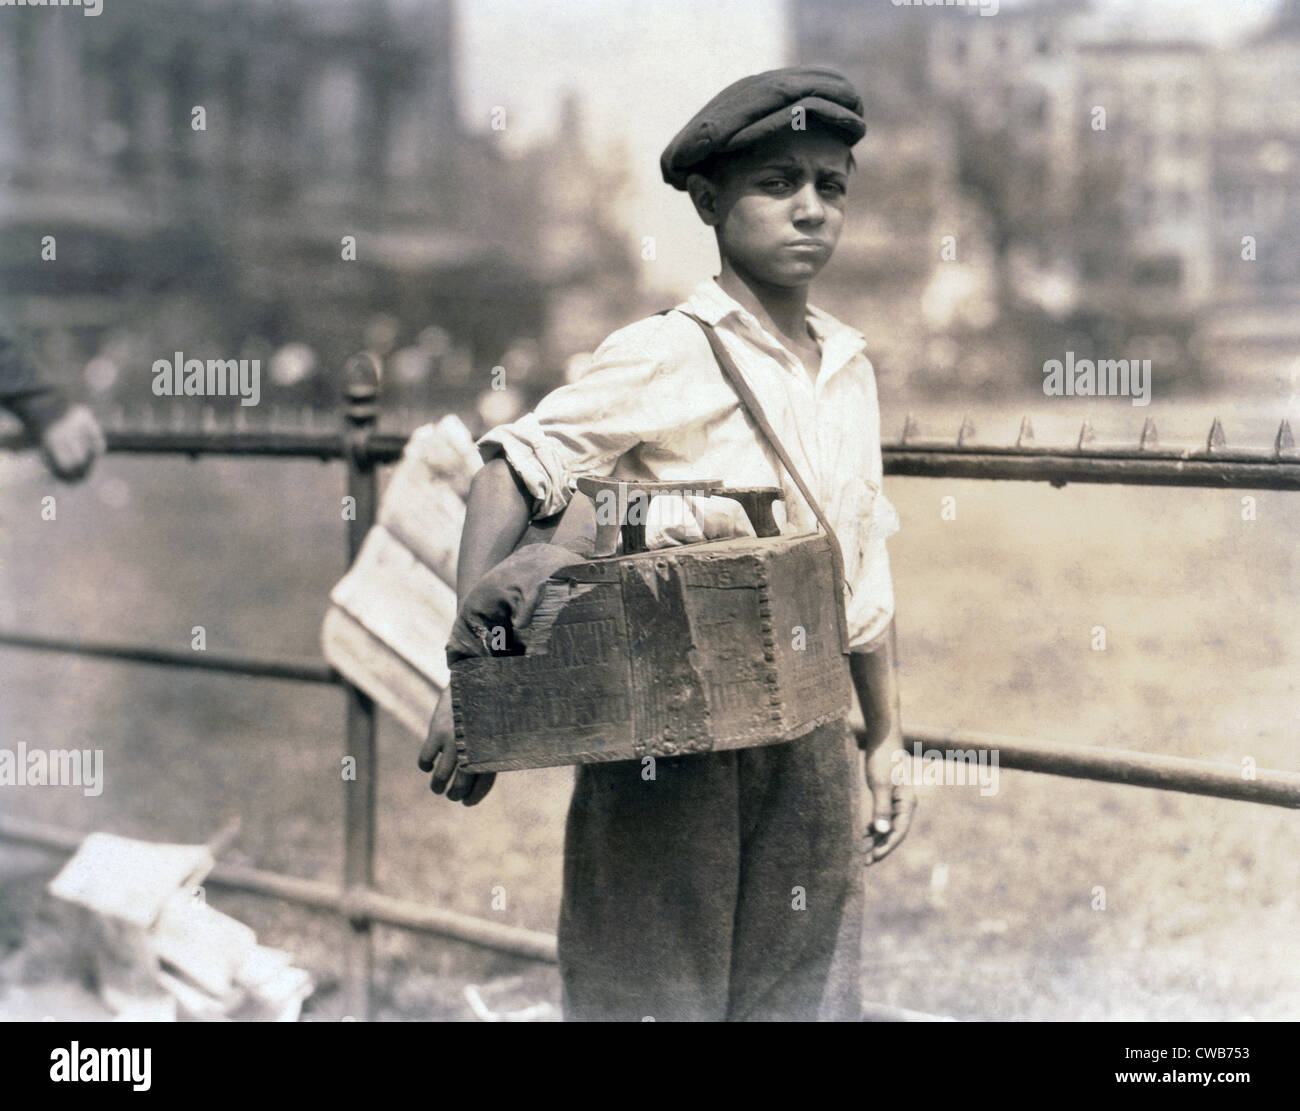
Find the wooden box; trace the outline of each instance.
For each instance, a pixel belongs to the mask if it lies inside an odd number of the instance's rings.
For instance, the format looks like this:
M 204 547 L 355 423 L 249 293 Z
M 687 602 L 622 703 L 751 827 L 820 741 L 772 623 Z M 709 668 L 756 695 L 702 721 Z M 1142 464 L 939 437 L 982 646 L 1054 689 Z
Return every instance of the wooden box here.
M 848 712 L 851 690 L 847 658 L 840 649 L 831 554 L 825 534 L 729 539 L 585 562 L 562 571 L 548 581 L 528 631 L 525 655 L 460 660 L 450 668 L 456 736 L 461 766 L 476 772 L 672 756 L 765 745 L 794 739 Z

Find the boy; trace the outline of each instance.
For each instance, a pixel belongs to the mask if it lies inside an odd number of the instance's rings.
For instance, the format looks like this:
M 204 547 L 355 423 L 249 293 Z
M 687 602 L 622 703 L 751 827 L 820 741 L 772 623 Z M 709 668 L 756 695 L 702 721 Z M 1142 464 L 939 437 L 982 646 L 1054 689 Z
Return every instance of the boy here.
M 713 328 L 836 531 L 844 561 L 851 672 L 866 724 L 865 769 L 873 820 L 859 847 L 855 810 L 859 792 L 848 731 L 841 721 L 786 744 L 658 760 L 654 780 L 645 780 L 638 760 L 579 766 L 566 826 L 563 892 L 558 936 L 566 1018 L 596 1020 L 860 1018 L 861 867 L 886 856 L 906 834 L 916 801 L 909 787 L 890 785 L 895 753 L 903 747 L 893 667 L 892 589 L 884 543 L 898 519 L 881 492 L 880 436 L 874 377 L 862 336 L 807 303 L 808 285 L 831 257 L 843 220 L 852 146 L 865 134 L 860 97 L 844 78 L 831 70 L 801 67 L 757 74 L 723 89 L 670 143 L 660 160 L 665 181 L 688 193 L 701 220 L 715 231 L 722 267 L 674 312 L 641 320 L 608 337 L 582 380 L 554 391 L 531 413 L 479 440 L 486 464 L 473 481 L 459 555 L 458 598 L 462 604 L 448 656 L 473 653 L 473 632 L 487 614 L 510 612 L 525 625 L 539 580 L 585 548 L 591 534 L 592 504 L 570 487 L 580 473 L 663 480 L 718 478 L 728 486 L 780 486 L 789 535 L 816 531 L 816 517 L 726 381 L 697 318 Z M 419 762 L 436 791 L 473 806 L 489 791 L 493 776 L 456 773 L 447 696 L 442 698 Z M 529 525 L 567 508 L 551 543 L 512 551 Z

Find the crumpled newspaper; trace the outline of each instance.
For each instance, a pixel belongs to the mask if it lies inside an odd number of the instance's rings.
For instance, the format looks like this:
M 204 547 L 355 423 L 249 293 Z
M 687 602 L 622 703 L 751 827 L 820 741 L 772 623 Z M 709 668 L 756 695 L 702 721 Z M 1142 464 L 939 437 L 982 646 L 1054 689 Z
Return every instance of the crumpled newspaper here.
M 651 550 L 712 540 L 757 536 L 740 503 L 727 497 L 690 495 L 658 495 L 650 498 L 645 517 L 645 538 L 647 548 Z

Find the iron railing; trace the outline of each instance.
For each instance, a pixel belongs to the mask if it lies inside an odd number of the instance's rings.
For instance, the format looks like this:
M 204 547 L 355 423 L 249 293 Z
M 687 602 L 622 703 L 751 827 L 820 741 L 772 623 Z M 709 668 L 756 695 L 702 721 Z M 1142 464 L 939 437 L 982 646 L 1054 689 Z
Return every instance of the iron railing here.
M 347 922 L 345 1003 L 351 1017 L 369 1018 L 372 975 L 371 926 L 376 923 L 427 933 L 526 958 L 555 963 L 555 936 L 501 924 L 388 896 L 374 889 L 377 761 L 375 704 L 322 660 L 266 659 L 239 654 L 187 653 L 153 647 L 105 642 L 92 643 L 14 631 L 0 631 L 1 646 L 343 687 L 346 699 L 345 753 L 356 760 L 356 779 L 344 781 L 344 877 L 342 886 L 246 867 L 219 863 L 207 881 L 215 886 L 266 896 L 338 915 Z M 1283 420 L 1271 449 L 1227 449 L 1217 418 L 1203 447 L 1161 447 L 1150 419 L 1136 444 L 1099 444 L 1086 421 L 1074 446 L 1039 446 L 1025 417 L 1015 444 L 994 446 L 973 443 L 974 428 L 967 417 L 953 440 L 919 439 L 910 414 L 897 441 L 882 445 L 885 474 L 909 476 L 1046 481 L 1057 487 L 1074 482 L 1300 490 L 1300 459 L 1289 426 Z M 342 461 L 356 512 L 347 529 L 348 563 L 354 559 L 377 514 L 377 467 L 398 461 L 407 437 L 377 431 L 378 368 L 371 356 L 359 355 L 347 362 L 343 427 L 338 431 L 219 429 L 206 416 L 202 429 L 109 429 L 107 451 L 127 454 L 299 458 Z M 980 733 L 908 727 L 905 743 L 949 754 L 996 751 L 1000 767 L 1300 809 L 1300 773 L 1256 768 L 1249 775 L 1229 764 Z M 84 833 L 0 814 L 0 839 L 63 853 L 74 852 Z M 929 1017 L 901 1009 L 870 1005 L 868 1016 L 906 1020 Z M 0 438 L 0 449 L 27 446 L 21 437 Z
M 1300 459 L 1288 421 L 1282 419 L 1271 448 L 1228 448 L 1220 420 L 1214 419 L 1203 447 L 1160 445 L 1154 420 L 1146 419 L 1137 443 L 1099 443 L 1089 422 L 1084 421 L 1075 445 L 1038 445 L 1028 416 L 1023 417 L 1014 445 L 990 445 L 973 443 L 974 427 L 968 415 L 953 439 L 921 439 L 916 436 L 916 423 L 909 413 L 899 440 L 882 446 L 886 475 L 1047 481 L 1058 488 L 1069 482 L 1300 490 Z

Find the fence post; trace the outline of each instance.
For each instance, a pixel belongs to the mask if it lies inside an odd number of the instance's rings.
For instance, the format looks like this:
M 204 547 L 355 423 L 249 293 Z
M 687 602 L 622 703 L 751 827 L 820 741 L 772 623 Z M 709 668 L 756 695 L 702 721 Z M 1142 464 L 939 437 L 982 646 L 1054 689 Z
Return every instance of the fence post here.
M 377 765 L 375 704 L 371 698 L 351 684 L 346 684 L 347 709 L 345 755 L 355 760 L 355 779 L 344 779 L 345 858 L 344 863 L 344 884 L 348 923 L 346 946 L 345 999 L 347 1014 L 360 1022 L 370 1018 L 370 991 L 372 976 L 372 944 L 371 923 L 363 897 L 373 889 Z M 377 509 L 377 479 L 374 465 L 366 448 L 377 419 L 378 366 L 372 355 L 358 354 L 349 359 L 345 369 L 346 402 L 344 412 L 345 463 L 347 470 L 347 492 L 353 512 L 348 518 L 348 553 L 350 566 L 375 520 Z

